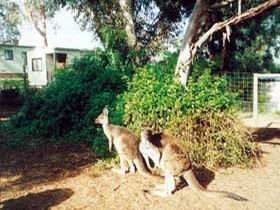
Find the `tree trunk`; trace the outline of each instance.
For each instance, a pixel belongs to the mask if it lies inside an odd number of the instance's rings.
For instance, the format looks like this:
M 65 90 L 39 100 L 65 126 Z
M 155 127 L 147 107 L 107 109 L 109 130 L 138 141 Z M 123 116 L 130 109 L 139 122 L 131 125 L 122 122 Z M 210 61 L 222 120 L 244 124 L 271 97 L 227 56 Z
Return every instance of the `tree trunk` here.
M 190 68 L 192 60 L 191 49 L 192 44 L 196 41 L 201 31 L 202 26 L 205 24 L 207 16 L 207 11 L 209 7 L 209 3 L 208 0 L 197 0 L 187 27 L 185 33 L 182 46 L 180 52 L 177 63 L 175 71 L 175 75 L 179 80 L 183 86 L 187 86 L 188 77 L 190 72 Z
M 42 6 L 42 11 L 41 9 L 42 13 L 42 18 L 43 16 L 42 21 L 43 28 L 42 31 L 42 35 L 44 42 L 44 47 L 48 47 L 47 33 L 47 29 L 46 22 L 47 21 L 46 14 L 45 6 Z
M 43 5 L 40 7 L 39 12 L 39 17 L 33 14 L 34 12 L 38 12 L 39 11 L 32 11 L 36 9 L 32 8 L 32 5 L 27 5 L 29 4 L 25 2 L 24 7 L 25 5 L 25 16 L 27 16 L 29 21 L 32 23 L 35 28 L 38 33 L 39 33 L 43 40 L 43 43 L 44 47 L 48 47 L 47 34 L 47 29 L 46 22 L 47 20 L 45 6 Z
M 126 26 L 125 28 L 127 36 L 127 43 L 129 47 L 135 47 L 136 43 L 136 36 L 134 24 L 133 17 L 132 3 L 131 0 L 119 0 L 119 3 L 121 8 L 123 12 L 123 16 L 125 20 Z

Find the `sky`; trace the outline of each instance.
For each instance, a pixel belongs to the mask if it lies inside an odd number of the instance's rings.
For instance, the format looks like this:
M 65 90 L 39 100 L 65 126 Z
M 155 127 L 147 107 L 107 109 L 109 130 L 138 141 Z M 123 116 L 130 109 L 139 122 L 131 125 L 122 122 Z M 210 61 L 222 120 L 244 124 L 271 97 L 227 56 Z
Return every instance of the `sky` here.
M 60 47 L 71 48 L 88 49 L 92 49 L 100 45 L 98 42 L 94 40 L 93 34 L 89 32 L 81 30 L 78 23 L 76 23 L 71 12 L 65 9 L 60 9 L 62 10 L 58 11 L 54 18 L 47 22 L 47 36 L 48 42 L 50 47 Z M 33 26 L 27 21 L 23 21 L 21 28 L 20 26 L 21 37 L 19 43 L 20 45 L 41 46 L 43 45 L 43 40 Z

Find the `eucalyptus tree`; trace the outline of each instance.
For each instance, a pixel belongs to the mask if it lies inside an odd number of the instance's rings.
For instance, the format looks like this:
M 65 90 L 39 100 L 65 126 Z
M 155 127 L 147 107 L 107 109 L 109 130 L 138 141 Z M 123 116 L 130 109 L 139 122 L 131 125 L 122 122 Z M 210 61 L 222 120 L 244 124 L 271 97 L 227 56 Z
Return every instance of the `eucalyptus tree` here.
M 280 5 L 280 0 L 253 0 L 249 1 L 233 0 L 166 0 L 118 0 L 114 1 L 110 0 L 83 0 L 79 1 L 69 0 L 57 0 L 58 5 L 66 6 L 76 11 L 76 17 L 85 28 L 92 30 L 105 46 L 115 47 L 126 53 L 130 48 L 138 50 L 145 49 L 148 53 L 148 55 L 156 53 L 167 41 L 177 38 L 182 29 L 180 23 L 183 21 L 188 21 L 184 34 L 178 59 L 175 71 L 175 75 L 182 84 L 186 87 L 192 63 L 197 53 L 210 51 L 208 46 L 213 46 L 212 42 L 220 43 L 224 46 L 231 41 L 232 28 L 242 23 L 246 20 L 251 20 L 261 15 L 267 15 L 269 11 Z
M 222 0 L 218 1 L 204 0 L 197 0 L 194 8 L 192 12 L 190 20 L 185 33 L 183 43 L 180 52 L 175 71 L 182 85 L 186 86 L 187 84 L 192 62 L 199 49 L 203 48 L 209 41 L 214 36 L 218 33 L 220 33 L 220 40 L 222 40 L 223 45 L 230 40 L 231 28 L 241 23 L 246 20 L 255 18 L 260 15 L 262 15 L 271 10 L 280 5 L 280 0 L 271 0 L 265 1 L 259 0 L 249 1 L 245 1 L 242 12 L 242 5 L 240 1 L 232 0 Z
M 35 28 L 38 33 L 42 37 L 44 45 L 46 48 L 48 46 L 47 33 L 47 19 L 53 18 L 56 12 L 59 8 L 59 5 L 55 3 L 57 1 L 53 0 L 24 0 L 24 7 L 25 15 Z
M 17 44 L 20 36 L 20 32 L 19 31 L 18 26 L 20 23 L 20 14 L 18 5 L 16 3 L 6 0 L 1 0 L 0 3 L 0 43 L 4 43 Z

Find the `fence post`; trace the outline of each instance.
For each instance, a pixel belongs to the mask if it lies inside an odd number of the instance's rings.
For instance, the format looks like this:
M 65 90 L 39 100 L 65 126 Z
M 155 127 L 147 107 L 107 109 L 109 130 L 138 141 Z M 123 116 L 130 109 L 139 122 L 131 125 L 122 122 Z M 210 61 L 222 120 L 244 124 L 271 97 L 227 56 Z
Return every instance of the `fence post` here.
M 256 73 L 252 74 L 254 75 L 253 88 L 253 117 L 255 125 L 257 125 L 257 121 L 258 109 L 258 74 Z

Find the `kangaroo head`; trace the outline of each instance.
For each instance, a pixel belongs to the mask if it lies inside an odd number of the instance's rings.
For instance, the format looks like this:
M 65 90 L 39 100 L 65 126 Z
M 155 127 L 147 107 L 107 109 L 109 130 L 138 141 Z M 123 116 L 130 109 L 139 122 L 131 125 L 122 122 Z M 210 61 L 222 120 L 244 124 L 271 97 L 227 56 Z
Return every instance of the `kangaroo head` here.
M 95 120 L 95 124 L 108 124 L 109 122 L 108 114 L 108 110 L 107 107 L 105 107 L 102 112 L 102 113 L 98 115 L 98 116 Z

